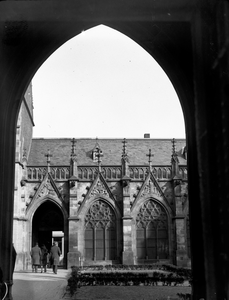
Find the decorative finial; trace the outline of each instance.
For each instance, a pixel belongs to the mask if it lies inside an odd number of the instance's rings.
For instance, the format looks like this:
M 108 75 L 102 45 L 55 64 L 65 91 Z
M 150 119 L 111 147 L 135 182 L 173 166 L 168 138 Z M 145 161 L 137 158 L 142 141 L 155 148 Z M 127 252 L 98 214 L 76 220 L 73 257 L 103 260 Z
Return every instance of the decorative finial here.
M 74 138 L 71 140 L 72 144 L 71 156 L 72 158 L 76 157 L 76 139 Z
M 96 156 L 98 158 L 98 162 L 99 172 L 101 172 L 101 160 L 102 154 L 100 149 L 98 148 L 97 147 Z
M 172 142 L 172 155 L 176 155 L 176 140 L 173 138 L 171 142 Z
M 49 148 L 47 154 L 44 155 L 47 157 L 47 162 L 48 172 L 50 172 L 50 167 L 51 159 L 49 159 L 53 156 L 50 154 L 50 150 Z
M 50 164 L 51 160 L 49 159 L 53 156 L 50 154 L 50 150 L 49 148 L 47 154 L 44 155 L 47 157 L 47 163 Z
M 152 157 L 154 157 L 154 154 L 151 154 L 151 149 L 149 149 L 149 154 L 147 154 L 145 155 L 149 157 L 148 163 L 149 161 L 149 166 L 151 166 L 151 161 L 152 163 L 151 158 Z
M 127 156 L 127 150 L 126 152 L 127 144 L 126 146 L 127 142 L 125 138 L 124 138 L 122 142 L 123 144 L 123 149 L 122 158 L 126 158 Z

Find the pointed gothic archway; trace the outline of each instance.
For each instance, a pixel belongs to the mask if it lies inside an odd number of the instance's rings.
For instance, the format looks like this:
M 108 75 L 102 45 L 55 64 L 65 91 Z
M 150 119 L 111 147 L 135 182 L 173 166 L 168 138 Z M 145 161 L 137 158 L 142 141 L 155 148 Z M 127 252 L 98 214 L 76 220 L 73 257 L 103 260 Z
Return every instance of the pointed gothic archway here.
M 150 52 L 156 55 L 166 67 L 177 86 L 185 108 L 188 125 L 188 130 L 190 189 L 190 199 L 195 199 L 191 205 L 190 221 L 195 220 L 192 224 L 192 241 L 196 229 L 195 240 L 197 245 L 192 251 L 195 278 L 194 289 L 195 299 L 205 298 L 205 288 L 212 296 L 214 287 L 222 294 L 224 285 L 223 280 L 216 281 L 218 272 L 222 273 L 221 267 L 227 268 L 226 258 L 216 256 L 224 252 L 220 251 L 215 255 L 212 251 L 213 246 L 217 246 L 218 238 L 219 218 L 215 218 L 215 200 L 215 196 L 225 199 L 227 189 L 220 188 L 226 184 L 223 176 L 218 176 L 218 184 L 213 185 L 215 173 L 223 174 L 227 159 L 223 161 L 227 148 L 226 130 L 222 130 L 221 122 L 211 122 L 216 113 L 219 120 L 223 103 L 223 85 L 225 81 L 221 80 L 222 86 L 215 84 L 220 77 L 217 73 L 219 68 L 215 68 L 215 76 L 212 75 L 212 59 L 218 66 L 219 62 L 213 58 L 212 45 L 217 44 L 215 25 L 216 15 L 211 10 L 218 1 L 211 1 L 210 5 L 206 1 L 200 2 L 200 10 L 195 1 L 172 1 L 170 5 L 164 1 L 149 1 L 143 5 L 141 1 L 136 1 L 131 4 L 127 1 L 99 1 L 97 5 L 93 1 L 81 2 L 76 1 L 54 3 L 47 1 L 41 3 L 28 1 L 20 2 L 14 1 L 2 3 L 1 9 L 2 25 L 2 59 L 4 63 L 1 69 L 1 74 L 4 82 L 1 86 L 1 157 L 1 210 L 4 216 L 1 221 L 1 238 L 4 242 L 1 248 L 2 267 L 8 281 L 10 277 L 10 250 L 12 246 L 12 224 L 13 198 L 14 154 L 16 123 L 16 115 L 22 94 L 35 71 L 48 55 L 70 37 L 95 23 L 102 22 L 112 23 L 134 37 Z M 223 208 L 224 201 L 218 201 L 218 211 L 228 211 Z M 214 162 L 214 157 L 220 156 L 222 163 Z M 211 281 L 207 275 L 211 272 L 216 275 Z M 199 176 L 198 171 L 202 172 L 206 170 L 207 176 Z M 212 150 L 213 140 L 220 146 Z M 213 232 L 214 235 L 202 235 L 206 232 Z M 205 285 L 205 276 L 209 286 Z M 11 51 L 6 51 L 8 46 Z M 224 149 L 219 145 L 224 144 Z M 222 226 L 227 223 L 222 221 Z M 214 16 L 212 21 L 210 16 Z
M 159 260 L 168 259 L 169 255 L 169 248 L 168 221 L 168 217 L 166 212 L 162 205 L 151 199 L 143 203 L 140 208 L 136 218 L 136 237 L 137 255 L 138 259 L 153 260 Z
M 47 200 L 40 205 L 36 210 L 33 216 L 32 223 L 32 238 L 31 240 L 32 244 L 31 246 L 38 242 L 40 247 L 43 243 L 50 251 L 51 246 L 54 241 L 57 241 L 61 250 L 62 254 L 60 262 L 61 265 L 65 266 L 65 260 L 66 254 L 65 243 L 64 238 L 66 229 L 65 228 L 64 216 L 60 208 L 52 201 Z
M 111 261 L 117 259 L 117 238 L 116 234 L 117 230 L 115 213 L 111 207 L 104 201 L 99 199 L 90 206 L 85 217 L 85 259 L 89 261 L 93 260 L 96 261 Z

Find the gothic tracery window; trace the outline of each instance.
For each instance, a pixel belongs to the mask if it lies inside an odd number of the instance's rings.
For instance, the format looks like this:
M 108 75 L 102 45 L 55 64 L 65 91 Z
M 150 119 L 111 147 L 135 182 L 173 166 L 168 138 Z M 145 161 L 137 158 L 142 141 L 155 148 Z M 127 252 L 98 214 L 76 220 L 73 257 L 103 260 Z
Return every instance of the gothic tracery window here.
M 148 200 L 141 206 L 136 218 L 136 222 L 137 256 L 140 259 L 166 259 L 168 256 L 168 220 L 167 215 L 164 209 L 161 205 L 156 202 L 152 200 Z
M 102 200 L 98 200 L 90 207 L 85 217 L 85 255 L 86 259 L 91 260 L 111 260 L 115 259 L 116 243 L 116 218 L 114 212 L 110 206 Z

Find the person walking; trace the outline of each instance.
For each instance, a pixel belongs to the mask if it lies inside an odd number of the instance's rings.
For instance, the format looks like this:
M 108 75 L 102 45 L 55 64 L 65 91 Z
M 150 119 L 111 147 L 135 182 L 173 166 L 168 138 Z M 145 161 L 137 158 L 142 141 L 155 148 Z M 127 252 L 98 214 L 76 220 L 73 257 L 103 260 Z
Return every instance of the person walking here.
M 41 273 L 43 272 L 43 268 L 45 273 L 47 271 L 48 255 L 48 250 L 44 244 L 42 244 L 41 249 Z
M 59 258 L 61 254 L 60 248 L 58 246 L 58 242 L 54 242 L 53 246 L 51 247 L 50 254 L 51 259 L 52 263 L 53 273 L 56 274 L 57 274 L 57 271 L 59 262 Z
M 34 247 L 31 249 L 31 253 L 29 254 L 31 254 L 32 262 L 32 270 L 36 272 L 37 274 L 38 268 L 41 264 L 41 250 L 39 246 L 38 247 L 38 243 L 36 243 Z

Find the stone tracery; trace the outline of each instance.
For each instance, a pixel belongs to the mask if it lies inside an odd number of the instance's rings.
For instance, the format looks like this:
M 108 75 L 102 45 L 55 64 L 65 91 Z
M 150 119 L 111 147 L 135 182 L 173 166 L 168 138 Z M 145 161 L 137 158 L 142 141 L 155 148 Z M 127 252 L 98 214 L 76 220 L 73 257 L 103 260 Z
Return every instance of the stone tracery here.
M 88 211 L 88 212 L 85 217 L 85 224 L 86 228 L 90 223 L 93 226 L 97 226 L 102 223 L 103 227 L 114 227 L 115 225 L 115 217 L 114 213 L 111 209 L 108 204 L 101 200 L 99 200 L 92 204 L 91 206 Z
M 136 223 L 137 227 L 140 227 L 142 223 L 143 227 L 147 227 L 150 223 L 156 224 L 155 225 L 160 223 L 165 224 L 167 223 L 167 216 L 164 210 L 161 205 L 152 200 L 149 200 L 142 205 L 136 218 Z

